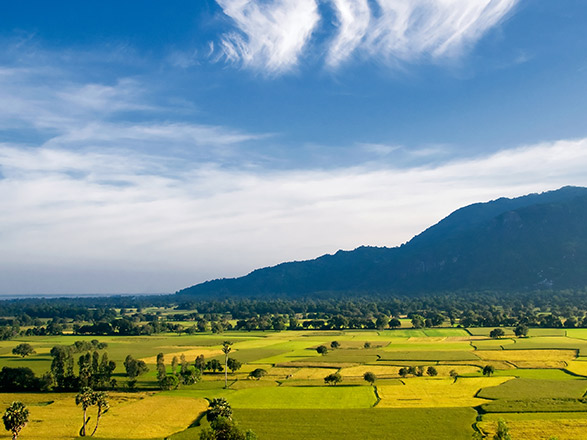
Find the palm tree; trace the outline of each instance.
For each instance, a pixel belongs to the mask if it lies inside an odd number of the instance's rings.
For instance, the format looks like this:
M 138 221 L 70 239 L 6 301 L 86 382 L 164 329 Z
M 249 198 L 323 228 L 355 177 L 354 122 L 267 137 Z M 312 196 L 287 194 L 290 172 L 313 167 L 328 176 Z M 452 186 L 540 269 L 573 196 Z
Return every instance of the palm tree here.
M 76 396 L 75 400 L 77 405 L 81 405 L 83 410 L 83 423 L 82 427 L 79 432 L 80 436 L 86 436 L 86 427 L 89 419 L 87 416 L 87 409 L 92 405 L 96 404 L 96 399 L 94 391 L 88 387 L 84 387 Z
M 93 436 L 98 428 L 98 426 L 101 416 L 106 413 L 109 409 L 109 404 L 107 399 L 108 395 L 104 392 L 94 392 L 95 400 L 95 404 L 97 405 L 98 409 L 97 415 L 96 424 L 91 436 Z
M 231 351 L 231 347 L 230 347 L 233 343 L 230 341 L 224 341 L 223 344 L 222 351 L 225 355 L 225 388 L 227 388 L 227 384 L 228 360 L 228 355 Z
M 12 440 L 16 440 L 21 430 L 25 427 L 28 422 L 29 411 L 23 403 L 19 401 L 14 401 L 7 409 L 5 413 L 2 418 L 5 426 L 5 429 L 12 432 Z

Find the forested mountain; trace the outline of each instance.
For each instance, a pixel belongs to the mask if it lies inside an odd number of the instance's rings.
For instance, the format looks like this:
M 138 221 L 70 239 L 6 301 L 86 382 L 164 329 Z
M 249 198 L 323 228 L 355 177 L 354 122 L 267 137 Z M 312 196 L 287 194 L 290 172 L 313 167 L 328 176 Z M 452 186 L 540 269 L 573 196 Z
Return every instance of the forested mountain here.
M 283 263 L 276 266 L 256 270 L 244 277 L 210 281 L 184 289 L 178 293 L 210 298 L 228 296 L 305 296 L 317 293 L 363 294 L 378 293 L 429 293 L 468 290 L 523 291 L 543 289 L 561 290 L 571 288 L 583 288 L 587 286 L 587 188 L 565 187 L 558 190 L 511 199 L 502 198 L 491 202 L 474 204 L 460 209 L 398 248 L 360 247 L 352 251 L 342 251 L 307 261 Z

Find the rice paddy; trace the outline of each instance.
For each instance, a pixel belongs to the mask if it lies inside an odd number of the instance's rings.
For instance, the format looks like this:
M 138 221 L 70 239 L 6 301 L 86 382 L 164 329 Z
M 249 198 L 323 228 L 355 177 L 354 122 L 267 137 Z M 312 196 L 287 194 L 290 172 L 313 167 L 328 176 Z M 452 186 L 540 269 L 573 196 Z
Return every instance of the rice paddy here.
M 39 336 L 0 342 L 0 367 L 29 367 L 38 375 L 50 370 L 50 348 L 57 344 L 70 345 L 75 341 L 97 339 L 108 344 L 108 356 L 118 364 L 114 374 L 120 390 L 110 392 L 110 411 L 102 417 L 96 439 L 161 440 L 167 438 L 182 440 L 198 438 L 201 427 L 196 422 L 207 408 L 207 399 L 225 396 L 233 407 L 235 420 L 243 427 L 253 429 L 261 440 L 316 439 L 368 439 L 391 438 L 421 440 L 470 439 L 475 427 L 492 437 L 498 417 L 508 421 L 513 439 L 536 440 L 557 436 L 559 440 L 586 438 L 587 426 L 587 359 L 581 356 L 587 346 L 587 330 L 532 329 L 528 338 L 516 339 L 508 328 L 505 337 L 496 340 L 488 337 L 490 329 L 462 329 L 458 328 L 416 329 L 403 328 L 398 330 L 336 331 L 228 332 L 224 334 L 166 335 L 127 337 Z M 71 393 L 29 393 L 25 394 L 0 394 L 0 403 L 4 408 L 14 400 L 21 400 L 29 406 L 31 420 L 19 439 L 77 439 L 81 421 L 81 411 Z M 170 391 L 157 391 L 155 362 L 158 353 L 163 353 L 169 370 L 172 358 L 183 354 L 191 364 L 198 355 L 224 362 L 221 346 L 224 339 L 234 342 L 229 356 L 242 361 L 242 369 L 228 374 L 229 388 L 224 390 L 224 373 L 205 373 L 199 383 Z M 125 392 L 124 358 L 129 354 L 148 363 L 151 372 L 139 377 L 138 392 Z M 37 353 L 24 359 L 10 354 L 13 347 L 28 341 Z M 324 384 L 324 376 L 340 373 L 343 382 L 335 386 Z M 255 368 L 263 368 L 268 373 L 259 381 L 247 377 Z M 408 367 L 420 367 L 421 377 L 413 373 L 401 378 L 399 370 Z M 492 376 L 483 376 L 482 368 L 491 364 L 496 370 Z M 362 379 L 368 371 L 377 377 L 373 386 Z M 329 347 L 326 355 L 317 354 L 318 345 Z M 434 367 L 436 376 L 426 374 L 428 367 Z M 0 438 L 10 438 L 7 432 L 2 432 Z M 330 348 L 333 341 L 338 342 L 338 348 Z

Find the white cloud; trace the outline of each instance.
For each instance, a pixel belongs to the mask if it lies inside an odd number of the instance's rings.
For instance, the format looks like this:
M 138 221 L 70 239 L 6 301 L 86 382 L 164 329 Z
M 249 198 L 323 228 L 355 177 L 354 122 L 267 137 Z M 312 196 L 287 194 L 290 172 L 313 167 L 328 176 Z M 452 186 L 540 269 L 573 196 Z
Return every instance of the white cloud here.
M 229 61 L 242 61 L 244 65 L 266 70 L 270 73 L 277 73 L 287 70 L 296 65 L 298 58 L 311 36 L 320 18 L 317 11 L 317 5 L 315 0 L 274 0 L 261 2 L 246 0 L 216 0 L 223 9 L 225 14 L 233 19 L 239 32 L 232 32 L 224 36 L 221 42 L 224 53 Z
M 171 291 L 208 278 L 241 275 L 255 268 L 289 260 L 310 258 L 342 248 L 351 249 L 360 245 L 398 245 L 463 205 L 505 196 L 515 196 L 552 189 L 570 184 L 587 186 L 587 138 L 526 146 L 478 158 L 463 159 L 434 166 L 403 169 L 358 166 L 327 171 L 316 170 L 258 171 L 220 168 L 211 164 L 193 163 L 179 171 L 165 158 L 133 152 L 76 152 L 53 148 L 24 149 L 13 145 L 0 146 L 2 210 L 0 214 L 1 267 L 35 268 L 39 279 L 10 279 L 5 269 L 2 293 L 39 291 L 54 282 L 50 268 L 61 277 L 60 293 L 68 292 L 68 278 L 81 279 L 86 271 L 109 273 L 108 279 L 86 286 L 87 291 L 127 290 L 138 271 L 149 275 L 137 280 L 134 290 Z
M 499 23 L 516 4 L 516 0 L 377 0 L 380 12 L 365 42 L 365 49 L 372 55 L 409 61 L 424 56 L 438 57 L 459 55 L 466 45 L 477 41 L 485 32 Z
M 461 55 L 466 48 L 476 42 L 489 30 L 502 21 L 518 2 L 518 0 L 325 0 L 333 9 L 336 19 L 336 35 L 326 42 L 327 65 L 335 68 L 355 54 L 389 62 L 403 61 L 410 62 L 424 58 L 434 60 Z M 320 21 L 320 17 L 315 0 L 216 0 L 226 15 L 233 18 L 237 31 L 226 34 L 222 39 L 222 50 L 227 59 L 233 61 L 242 61 L 245 66 L 257 69 L 266 69 L 273 73 L 282 73 L 297 65 Z
M 331 0 L 336 12 L 338 23 L 338 31 L 337 35 L 333 40 L 329 48 L 327 63 L 333 66 L 336 66 L 349 57 L 360 44 L 368 30 L 371 17 L 370 9 L 367 0 Z

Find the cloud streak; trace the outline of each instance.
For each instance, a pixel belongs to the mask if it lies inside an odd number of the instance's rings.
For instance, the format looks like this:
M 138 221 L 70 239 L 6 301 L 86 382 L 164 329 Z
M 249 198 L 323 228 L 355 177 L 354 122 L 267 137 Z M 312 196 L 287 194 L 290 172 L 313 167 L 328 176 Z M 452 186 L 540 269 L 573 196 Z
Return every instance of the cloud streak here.
M 326 63 L 330 68 L 335 68 L 346 62 L 354 55 L 365 58 L 385 61 L 389 63 L 412 62 L 424 59 L 430 61 L 459 56 L 492 28 L 499 24 L 512 10 L 519 0 L 327 0 L 323 2 L 333 10 L 334 34 L 321 43 L 311 37 L 318 30 L 326 32 L 324 14 L 319 15 L 316 0 L 277 0 L 268 2 L 253 0 L 217 0 L 224 13 L 233 20 L 236 30 L 225 34 L 221 41 L 222 52 L 232 62 L 240 61 L 245 66 L 273 74 L 286 72 L 298 65 L 306 52 L 320 44 L 325 45 Z
M 568 184 L 587 185 L 584 169 L 587 165 L 587 138 L 526 146 L 481 157 L 456 160 L 437 165 L 399 169 L 367 166 L 347 167 L 329 171 L 315 170 L 253 171 L 194 162 L 180 171 L 166 158 L 134 152 L 68 151 L 50 147 L 24 149 L 14 145 L 0 145 L 2 211 L 0 218 L 0 235 L 3 245 L 0 267 L 40 267 L 39 275 L 54 267 L 72 277 L 87 269 L 113 274 L 108 280 L 109 291 L 128 287 L 138 267 L 152 275 L 137 281 L 133 291 L 170 291 L 213 277 L 242 275 L 255 268 L 288 260 L 310 258 L 342 248 L 351 249 L 360 245 L 398 245 L 463 205 L 504 196 L 515 196 L 552 189 Z M 37 280 L 10 279 L 9 271 L 2 270 L 4 291 L 0 293 L 41 293 L 44 285 L 51 285 L 51 276 Z M 90 291 L 105 287 L 94 284 L 86 287 Z M 68 292 L 62 281 L 60 293 Z
M 241 61 L 246 66 L 265 69 L 270 73 L 280 73 L 296 65 L 301 53 L 311 36 L 320 18 L 317 9 L 317 4 L 315 0 L 274 0 L 267 2 L 261 2 L 245 0 L 216 0 L 226 14 L 234 21 L 238 31 L 226 34 L 221 41 L 224 54 L 229 61 Z

